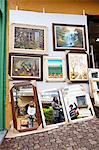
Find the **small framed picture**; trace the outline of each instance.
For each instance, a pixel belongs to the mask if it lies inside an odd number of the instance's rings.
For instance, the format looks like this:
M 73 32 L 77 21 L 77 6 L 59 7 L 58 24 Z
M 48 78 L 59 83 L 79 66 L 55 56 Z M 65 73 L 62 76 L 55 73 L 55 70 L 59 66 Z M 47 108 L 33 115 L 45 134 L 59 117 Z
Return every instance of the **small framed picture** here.
M 94 106 L 99 107 L 99 91 L 95 91 L 93 94 L 94 100 Z
M 70 52 L 66 55 L 67 57 L 67 62 L 68 76 L 69 80 L 73 82 L 73 81 L 76 82 L 80 82 L 78 81 L 82 82 L 81 81 L 83 82 L 88 81 L 88 65 L 87 54 L 85 53 L 78 53 L 74 52 Z
M 74 122 L 89 119 L 87 118 L 91 118 L 95 115 L 94 112 L 93 108 L 90 98 L 88 93 L 87 95 L 87 93 L 83 91 L 78 91 L 80 92 L 73 92 L 71 96 L 71 93 L 68 93 L 64 98 L 65 105 L 67 112 L 69 120 L 70 121 Z
M 89 68 L 89 79 L 92 80 L 97 80 L 99 77 L 99 69 L 95 68 Z
M 42 56 L 34 55 L 36 56 L 30 55 L 26 55 L 14 54 L 10 54 L 9 69 L 9 71 L 11 78 L 16 79 L 29 79 L 38 80 L 42 80 L 43 76 L 42 67 Z
M 44 69 L 46 69 L 45 80 L 48 81 L 54 81 L 52 82 L 59 81 L 65 81 L 66 79 L 66 71 L 65 67 L 66 63 L 65 64 L 65 59 L 60 57 L 49 57 L 45 56 L 44 59 Z
M 80 95 L 82 96 L 76 96 L 78 108 L 87 108 L 88 107 L 86 99 L 86 96 L 84 95 Z
M 45 26 L 31 25 L 21 24 L 17 24 L 13 23 L 12 25 L 11 23 L 10 32 L 10 52 L 15 53 L 22 53 L 39 54 L 47 54 L 47 27 Z
M 93 92 L 98 91 L 99 91 L 99 79 L 95 80 L 94 80 L 90 83 L 92 83 L 91 87 L 92 85 Z
M 57 24 L 53 23 L 52 25 L 53 29 L 53 38 L 54 50 L 55 50 L 59 51 L 68 49 L 75 50 L 86 50 L 86 41 L 85 30 L 85 26 L 83 25 L 75 25 L 61 24 Z
M 63 123 L 67 121 L 67 118 L 65 109 L 64 104 L 61 93 L 60 91 L 55 89 L 51 89 L 51 90 L 40 91 L 38 94 L 39 100 L 41 103 L 40 107 L 41 107 L 42 118 L 44 126 L 45 127 L 49 125 L 49 126 L 52 125 L 59 124 Z

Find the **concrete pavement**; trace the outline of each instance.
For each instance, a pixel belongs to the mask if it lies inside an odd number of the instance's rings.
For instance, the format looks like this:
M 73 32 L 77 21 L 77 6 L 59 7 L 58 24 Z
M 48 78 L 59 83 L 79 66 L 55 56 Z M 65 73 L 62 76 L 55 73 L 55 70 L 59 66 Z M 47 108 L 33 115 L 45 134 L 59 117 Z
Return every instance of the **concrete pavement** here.
M 18 137 L 11 139 L 5 139 L 1 146 L 0 145 L 0 150 L 99 150 L 99 120 L 98 118 L 94 118 L 94 119 L 89 120 L 76 123 L 72 124 L 65 125 L 61 125 L 59 128 L 53 129 L 52 130 L 41 133 L 38 133 L 30 135 L 19 137 Z

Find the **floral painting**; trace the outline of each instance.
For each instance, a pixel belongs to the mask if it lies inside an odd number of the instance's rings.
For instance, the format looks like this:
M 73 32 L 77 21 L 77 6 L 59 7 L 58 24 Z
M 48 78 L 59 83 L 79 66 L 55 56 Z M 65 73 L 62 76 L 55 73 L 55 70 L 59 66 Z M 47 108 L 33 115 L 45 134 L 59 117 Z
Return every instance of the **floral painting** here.
M 87 81 L 88 79 L 88 67 L 87 58 L 87 54 L 81 53 L 69 53 L 68 56 L 68 63 L 69 67 L 68 65 L 69 69 L 69 79 L 72 81 Z

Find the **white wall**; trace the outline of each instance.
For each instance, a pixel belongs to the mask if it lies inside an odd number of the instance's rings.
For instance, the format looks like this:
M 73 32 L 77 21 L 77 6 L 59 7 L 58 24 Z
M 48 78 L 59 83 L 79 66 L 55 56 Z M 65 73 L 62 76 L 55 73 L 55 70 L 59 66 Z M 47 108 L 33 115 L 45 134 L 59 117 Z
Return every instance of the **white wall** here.
M 68 24 L 81 25 L 85 25 L 86 33 L 86 37 L 87 51 L 88 54 L 89 50 L 88 38 L 87 21 L 87 17 L 84 15 L 73 15 L 61 14 L 45 13 L 41 13 L 26 11 L 21 11 L 11 10 L 10 13 L 10 24 L 13 23 L 18 23 L 34 25 L 38 25 L 47 26 L 48 28 L 48 55 L 51 56 L 57 56 L 66 58 L 66 55 L 64 51 L 56 52 L 58 51 L 53 51 L 53 47 L 52 30 L 52 23 L 59 23 Z M 38 89 L 42 90 L 56 88 L 62 88 L 68 86 L 67 82 L 54 82 L 46 83 L 44 80 L 43 82 L 39 81 L 38 83 L 37 81 Z M 88 92 L 88 84 L 80 83 L 83 85 Z M 43 73 L 44 75 L 44 70 Z

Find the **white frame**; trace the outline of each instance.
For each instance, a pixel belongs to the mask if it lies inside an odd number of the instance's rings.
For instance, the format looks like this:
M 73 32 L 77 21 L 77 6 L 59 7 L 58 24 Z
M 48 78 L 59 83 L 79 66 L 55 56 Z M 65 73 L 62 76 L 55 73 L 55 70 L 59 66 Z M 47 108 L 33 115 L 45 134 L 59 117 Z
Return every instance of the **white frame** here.
M 89 94 L 83 91 L 78 91 L 80 92 L 76 92 L 72 93 L 72 96 L 70 91 L 69 95 L 68 93 L 67 96 L 64 97 L 64 101 L 67 112 L 69 122 L 74 122 L 81 121 L 93 118 L 95 115 L 93 107 L 90 99 Z M 68 102 L 72 99 L 76 100 L 76 96 L 82 96 L 85 95 L 86 97 L 86 99 L 88 106 L 87 108 L 82 108 L 78 109 L 79 112 L 80 109 L 84 109 L 82 110 L 87 109 L 88 111 L 88 108 L 91 108 L 93 115 L 91 115 L 87 117 L 83 118 L 78 118 L 73 120 L 72 121 L 69 113 L 69 109 Z M 76 104 L 77 104 L 77 103 L 76 102 Z
M 67 116 L 65 108 L 63 99 L 61 91 L 57 89 L 50 89 L 52 90 L 48 90 L 38 91 L 38 96 L 39 102 L 40 106 L 39 104 L 40 107 L 42 119 L 43 124 L 44 128 L 47 127 L 49 127 L 61 125 L 66 123 L 67 122 L 68 122 Z M 54 91 L 58 91 L 60 96 L 60 100 L 62 104 L 63 111 L 65 120 L 64 122 L 54 124 L 46 125 L 45 117 L 44 114 L 42 105 L 42 101 L 41 94 L 45 92 L 53 92 Z
M 97 86 L 97 82 L 99 82 L 99 79 L 95 80 L 93 80 L 92 83 L 91 87 L 92 85 L 92 90 L 93 92 L 98 91 L 99 91 L 98 87 Z
M 99 107 L 99 95 L 98 97 L 99 93 L 99 92 L 96 92 L 96 90 L 93 94 L 94 100 L 94 106 L 95 106 Z
M 44 56 L 44 62 L 43 60 L 44 64 L 44 67 L 43 67 L 45 74 L 45 81 L 48 82 L 52 81 L 53 82 L 57 82 L 66 81 L 66 63 L 65 58 L 59 57 L 54 57 Z M 62 60 L 62 67 L 63 77 L 61 78 L 49 78 L 48 75 L 48 60 Z
M 97 80 L 99 77 L 99 69 L 95 68 L 90 68 L 88 69 L 89 71 L 88 75 L 89 73 L 89 80 Z M 98 78 L 94 78 L 92 77 L 92 73 L 98 73 Z
M 47 52 L 48 48 L 47 40 L 48 42 L 47 37 L 47 30 L 48 30 L 46 26 L 34 25 L 20 24 L 16 23 L 12 23 L 10 26 L 10 39 L 9 37 L 10 41 L 10 50 L 8 51 L 15 53 L 20 53 L 35 54 L 48 54 L 48 50 Z M 40 50 L 42 49 L 30 49 L 18 48 L 14 48 L 14 39 L 15 31 L 15 27 L 25 28 L 38 29 L 44 30 L 44 49 Z

